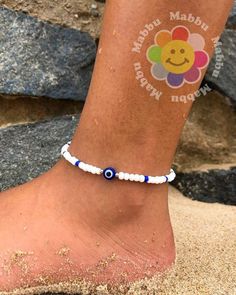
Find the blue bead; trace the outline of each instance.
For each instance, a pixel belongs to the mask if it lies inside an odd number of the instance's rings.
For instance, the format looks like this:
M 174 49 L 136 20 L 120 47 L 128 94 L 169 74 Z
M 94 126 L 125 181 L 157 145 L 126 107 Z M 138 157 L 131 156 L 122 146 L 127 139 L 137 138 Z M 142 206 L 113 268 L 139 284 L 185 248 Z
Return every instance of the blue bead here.
M 75 164 L 75 166 L 77 166 L 78 167 L 80 162 L 82 161 L 78 160 Z
M 145 176 L 145 181 L 147 184 L 149 180 L 149 176 Z
M 104 178 L 108 180 L 111 180 L 115 178 L 116 174 L 116 170 L 114 168 L 110 167 L 109 167 L 105 169 L 104 168 L 103 174 Z
M 165 176 L 166 180 L 166 182 L 168 182 L 168 178 L 169 177 Z

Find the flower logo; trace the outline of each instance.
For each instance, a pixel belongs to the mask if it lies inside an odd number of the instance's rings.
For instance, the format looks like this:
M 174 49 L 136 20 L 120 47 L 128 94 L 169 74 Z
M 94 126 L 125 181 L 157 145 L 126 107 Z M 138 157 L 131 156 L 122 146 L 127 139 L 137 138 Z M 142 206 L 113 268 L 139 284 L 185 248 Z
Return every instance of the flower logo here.
M 206 51 L 203 50 L 205 46 L 205 40 L 200 34 L 194 33 L 191 34 L 187 28 L 183 26 L 175 26 L 171 32 L 167 30 L 162 30 L 157 33 L 155 37 L 155 44 L 148 48 L 147 53 L 147 58 L 152 64 L 151 72 L 153 77 L 158 80 L 165 80 L 168 85 L 173 88 L 178 88 L 184 85 L 184 83 L 193 84 L 199 81 L 201 77 L 201 69 L 206 68 L 209 62 L 209 56 Z

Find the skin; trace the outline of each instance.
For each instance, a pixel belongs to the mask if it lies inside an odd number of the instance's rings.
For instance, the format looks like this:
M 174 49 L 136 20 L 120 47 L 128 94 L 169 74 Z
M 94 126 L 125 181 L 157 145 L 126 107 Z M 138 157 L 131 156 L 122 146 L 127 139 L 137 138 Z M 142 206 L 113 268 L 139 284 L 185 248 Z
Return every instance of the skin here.
M 131 281 L 163 271 L 171 266 L 175 260 L 175 251 L 174 240 L 168 207 L 168 185 L 149 185 L 118 181 L 108 182 L 101 177 L 84 173 L 61 159 L 50 171 L 30 182 L 2 193 L 0 199 L 0 231 L 1 235 L 0 252 L 0 290 L 7 290 L 26 285 L 33 286 L 45 282 L 55 282 L 77 278 L 84 278 L 97 283 L 106 282 L 117 284 L 127 281 Z M 171 30 L 173 26 L 178 25 L 179 21 L 170 21 L 168 11 L 182 11 L 187 14 L 193 12 L 209 25 L 209 30 L 205 32 L 195 24 L 183 23 L 189 30 L 200 33 L 204 36 L 206 43 L 205 51 L 211 56 L 214 48 L 211 39 L 219 35 L 222 31 L 233 1 L 212 0 L 208 1 L 202 0 L 197 1 L 136 0 L 132 1 L 114 0 L 107 3 L 102 34 L 95 67 L 89 92 L 82 116 L 71 145 L 70 152 L 86 162 L 101 167 L 114 166 L 118 171 L 154 175 L 163 175 L 169 172 L 181 131 L 191 107 L 191 102 L 184 104 L 171 102 L 170 96 L 192 93 L 198 89 L 200 81 L 195 84 L 186 84 L 179 89 L 172 89 L 165 83 L 155 81 L 150 72 L 150 63 L 146 57 L 146 49 L 153 44 L 155 33 L 158 29 L 149 34 L 138 57 L 148 80 L 164 93 L 163 97 L 158 101 L 148 95 L 135 78 L 134 65 L 138 56 L 131 51 L 132 47 L 144 25 L 159 17 L 162 21 L 161 29 Z M 208 13 L 214 9 L 214 14 Z

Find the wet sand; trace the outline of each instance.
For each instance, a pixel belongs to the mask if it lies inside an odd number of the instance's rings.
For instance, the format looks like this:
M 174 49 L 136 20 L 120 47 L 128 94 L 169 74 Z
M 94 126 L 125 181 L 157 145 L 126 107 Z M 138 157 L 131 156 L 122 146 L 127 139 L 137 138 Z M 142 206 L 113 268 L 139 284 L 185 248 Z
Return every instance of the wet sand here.
M 141 281 L 133 283 L 128 287 L 122 286 L 118 289 L 112 290 L 106 286 L 97 286 L 81 281 L 76 281 L 68 283 L 62 283 L 55 285 L 37 287 L 23 290 L 19 289 L 12 292 L 0 292 L 0 295 L 37 294 L 42 294 L 48 292 L 57 293 L 89 295 L 97 294 L 99 295 L 112 294 L 119 295 L 119 294 L 140 295 L 236 295 L 236 207 L 217 204 L 208 204 L 190 200 L 184 197 L 176 189 L 170 188 L 170 211 L 176 239 L 177 253 L 176 265 L 173 269 L 161 277 L 156 276 L 151 279 L 145 279 Z

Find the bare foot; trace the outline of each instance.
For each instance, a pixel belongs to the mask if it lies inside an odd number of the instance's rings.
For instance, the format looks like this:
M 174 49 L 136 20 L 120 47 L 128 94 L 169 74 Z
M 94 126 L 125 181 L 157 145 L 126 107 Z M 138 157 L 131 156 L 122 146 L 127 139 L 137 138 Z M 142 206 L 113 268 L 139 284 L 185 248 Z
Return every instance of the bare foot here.
M 98 283 L 120 284 L 155 274 L 171 266 L 175 258 L 175 250 L 171 225 L 168 212 L 167 189 L 166 185 L 157 186 L 123 182 L 116 180 L 109 182 L 101 177 L 83 173 L 61 159 L 55 167 L 45 174 L 26 184 L 2 193 L 0 197 L 0 234 L 1 238 L 0 249 L 0 291 L 27 286 L 34 286 L 71 280 L 79 278 Z

